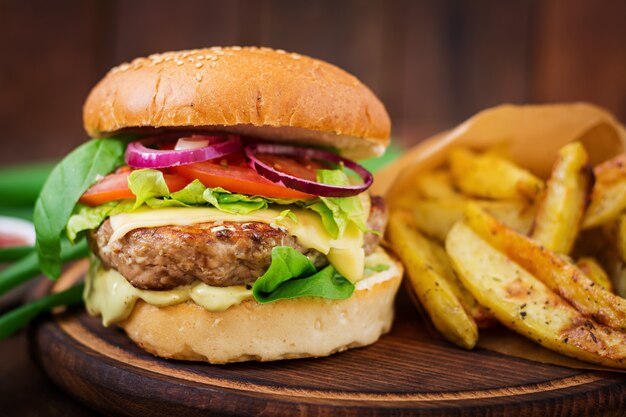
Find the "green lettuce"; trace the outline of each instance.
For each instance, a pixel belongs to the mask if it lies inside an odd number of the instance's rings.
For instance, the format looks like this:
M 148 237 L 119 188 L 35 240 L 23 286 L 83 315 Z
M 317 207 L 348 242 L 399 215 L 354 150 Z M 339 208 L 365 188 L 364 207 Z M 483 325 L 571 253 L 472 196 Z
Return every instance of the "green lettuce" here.
M 268 208 L 270 204 L 287 205 L 296 205 L 314 211 L 319 214 L 324 227 L 333 238 L 341 237 L 351 221 L 361 230 L 366 231 L 365 214 L 359 197 L 322 197 L 311 200 L 285 199 L 241 194 L 228 191 L 222 188 L 207 188 L 197 179 L 179 191 L 170 193 L 161 170 L 141 169 L 132 172 L 128 178 L 128 186 L 136 197 L 134 204 L 113 202 L 94 207 L 77 205 L 67 225 L 67 235 L 72 242 L 84 231 L 97 228 L 107 217 L 123 212 L 133 211 L 144 204 L 153 209 L 175 207 L 212 206 L 224 212 L 233 214 L 248 214 L 255 211 Z M 317 174 L 319 182 L 334 185 L 349 185 L 349 179 L 343 170 L 319 170 Z M 278 221 L 286 216 L 296 221 L 294 213 L 287 211 L 280 214 Z
M 272 259 L 269 269 L 254 283 L 252 290 L 255 300 L 262 304 L 281 300 L 309 296 L 340 300 L 349 298 L 354 290 L 354 285 L 335 270 L 333 266 L 329 265 L 318 271 L 307 257 L 291 247 L 284 246 L 273 248 L 271 253 Z
M 360 198 L 356 196 L 350 197 L 320 197 L 321 202 L 327 207 L 328 211 L 318 208 L 320 207 L 312 208 L 321 215 L 324 225 L 331 235 L 336 238 L 343 235 L 349 223 L 354 223 L 362 232 L 368 232 L 365 221 L 366 217 Z M 349 179 L 346 173 L 340 169 L 334 170 L 317 170 L 317 181 L 324 184 L 332 185 L 345 186 L 350 185 Z M 331 222 L 334 222 L 334 226 L 329 227 Z M 331 217 L 328 212 L 333 213 Z
M 163 173 L 161 171 L 152 169 L 140 169 L 131 172 L 128 178 L 128 185 L 132 193 L 137 197 L 133 209 L 135 209 L 152 199 L 158 197 L 169 197 L 170 195 L 169 189 L 164 179 Z
M 210 204 L 222 211 L 229 213 L 240 214 L 247 214 L 254 211 L 267 208 L 268 206 L 268 202 L 266 198 L 255 196 L 251 196 L 233 193 L 218 187 L 219 188 L 208 188 L 205 190 L 203 195 L 205 200 Z
M 75 243 L 83 232 L 95 229 L 108 217 L 120 213 L 132 210 L 135 203 L 131 200 L 121 200 L 106 203 L 99 206 L 92 207 L 87 205 L 77 204 L 74 213 L 69 220 L 66 229 L 67 236 L 70 242 Z

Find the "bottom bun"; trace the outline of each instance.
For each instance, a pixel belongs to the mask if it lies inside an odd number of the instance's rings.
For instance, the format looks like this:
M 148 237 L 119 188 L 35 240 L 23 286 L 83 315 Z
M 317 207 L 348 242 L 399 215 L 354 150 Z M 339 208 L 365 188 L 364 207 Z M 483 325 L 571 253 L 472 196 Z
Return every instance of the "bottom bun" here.
M 372 344 L 383 334 L 390 330 L 394 313 L 393 306 L 395 296 L 402 278 L 402 265 L 396 264 L 390 269 L 372 276 L 358 283 L 352 296 L 344 301 L 310 297 L 260 304 L 253 300 L 248 300 L 221 312 L 210 312 L 190 301 L 167 307 L 157 307 L 138 300 L 130 317 L 119 324 L 132 340 L 145 350 L 163 358 L 202 361 L 219 364 L 252 360 L 263 361 L 327 356 L 348 349 Z

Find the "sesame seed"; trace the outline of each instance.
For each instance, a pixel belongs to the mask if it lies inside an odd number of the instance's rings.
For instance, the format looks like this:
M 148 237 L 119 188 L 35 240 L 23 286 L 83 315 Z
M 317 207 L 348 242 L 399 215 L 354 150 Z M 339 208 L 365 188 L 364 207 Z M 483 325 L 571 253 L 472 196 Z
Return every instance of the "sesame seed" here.
M 201 82 L 203 78 L 201 74 L 196 74 L 195 78 L 197 82 Z
M 291 55 L 291 59 L 292 58 L 297 60 L 301 58 L 301 55 L 294 53 L 292 53 Z
M 184 64 L 184 61 L 176 59 L 178 60 L 175 61 L 176 65 L 180 66 Z
M 239 46 L 233 46 L 231 49 L 234 51 L 240 51 L 242 48 Z
M 200 68 L 204 65 L 203 64 L 202 62 L 198 62 L 195 66 L 196 68 Z
M 274 52 L 281 54 L 285 54 L 286 52 L 286 51 L 282 49 L 278 49 Z
M 218 60 L 218 56 L 211 56 L 210 59 L 212 61 L 216 61 Z
M 125 71 L 129 69 L 130 67 L 131 66 L 127 63 L 123 63 L 125 64 L 121 64 L 118 68 L 119 71 Z
M 201 60 L 204 59 L 204 55 L 198 55 L 194 58 Z

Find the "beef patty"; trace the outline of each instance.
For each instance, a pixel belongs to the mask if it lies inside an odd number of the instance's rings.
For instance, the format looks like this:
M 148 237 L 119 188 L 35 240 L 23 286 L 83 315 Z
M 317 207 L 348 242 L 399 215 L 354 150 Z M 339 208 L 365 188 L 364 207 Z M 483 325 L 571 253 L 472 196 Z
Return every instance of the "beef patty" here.
M 117 241 L 109 242 L 112 232 L 111 221 L 107 220 L 89 236 L 89 242 L 92 250 L 102 261 L 107 268 L 113 268 L 122 274 L 134 287 L 147 290 L 167 290 L 199 280 L 214 286 L 250 285 L 267 270 L 271 261 L 271 249 L 276 246 L 290 246 L 307 256 L 318 268 L 327 264 L 327 258 L 317 250 L 303 248 L 285 229 L 259 222 L 216 222 L 196 224 L 185 226 L 164 226 L 152 228 L 134 229 Z M 382 233 L 387 221 L 386 207 L 382 198 L 372 197 L 368 228 Z M 366 254 L 370 253 L 379 245 L 380 235 L 366 232 L 364 246 Z

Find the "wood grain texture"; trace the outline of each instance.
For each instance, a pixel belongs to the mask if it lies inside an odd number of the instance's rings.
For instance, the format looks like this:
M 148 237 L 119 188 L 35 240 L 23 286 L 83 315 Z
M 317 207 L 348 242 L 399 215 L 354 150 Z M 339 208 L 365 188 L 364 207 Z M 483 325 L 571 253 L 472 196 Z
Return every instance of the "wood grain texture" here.
M 102 327 L 97 319 L 89 317 L 79 308 L 36 323 L 31 332 L 32 351 L 52 380 L 80 400 L 106 413 L 138 416 L 199 415 L 211 412 L 223 415 L 262 415 L 351 416 L 355 415 L 484 416 L 619 416 L 626 407 L 626 378 L 617 374 L 574 370 L 522 360 L 479 349 L 469 352 L 457 348 L 431 335 L 418 318 L 410 302 L 401 297 L 398 304 L 398 316 L 393 331 L 371 347 L 353 350 L 322 359 L 308 359 L 266 363 L 247 363 L 213 366 L 201 363 L 161 360 L 141 351 L 119 330 Z M 70 270 L 56 285 L 65 285 L 80 278 L 84 272 L 83 264 Z M 50 290 L 50 284 L 44 281 L 36 291 L 41 294 Z

